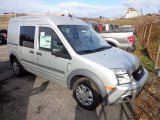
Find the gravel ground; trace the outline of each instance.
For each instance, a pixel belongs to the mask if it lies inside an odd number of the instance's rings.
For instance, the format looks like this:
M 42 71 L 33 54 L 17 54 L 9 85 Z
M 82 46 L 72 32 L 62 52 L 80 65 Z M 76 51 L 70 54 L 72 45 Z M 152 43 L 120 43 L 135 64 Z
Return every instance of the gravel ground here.
M 135 118 L 135 114 L 132 107 L 131 103 L 123 104 L 119 104 L 110 106 L 102 107 L 101 105 L 94 111 L 88 111 L 78 106 L 72 96 L 72 91 L 70 91 L 66 88 L 59 85 L 51 81 L 49 81 L 45 79 L 35 75 L 29 74 L 23 77 L 18 77 L 14 76 L 11 67 L 10 63 L 8 59 L 7 51 L 7 47 L 4 45 L 0 47 L 0 120 L 124 120 L 133 119 Z

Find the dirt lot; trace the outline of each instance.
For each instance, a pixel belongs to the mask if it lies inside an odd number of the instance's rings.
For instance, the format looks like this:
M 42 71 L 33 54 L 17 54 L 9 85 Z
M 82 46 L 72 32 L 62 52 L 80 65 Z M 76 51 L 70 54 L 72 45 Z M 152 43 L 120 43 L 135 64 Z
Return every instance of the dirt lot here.
M 126 120 L 131 119 L 129 120 L 135 119 L 135 113 L 132 107 L 131 103 L 123 104 L 119 104 L 110 106 L 106 106 L 104 109 L 101 105 L 94 111 L 88 111 L 78 106 L 72 96 L 72 91 L 69 91 L 68 89 L 61 86 L 51 81 L 49 81 L 45 79 L 35 75 L 29 74 L 24 77 L 18 77 L 14 76 L 11 67 L 9 60 L 8 61 L 7 48 L 5 44 L 4 46 L 0 46 L 0 120 Z

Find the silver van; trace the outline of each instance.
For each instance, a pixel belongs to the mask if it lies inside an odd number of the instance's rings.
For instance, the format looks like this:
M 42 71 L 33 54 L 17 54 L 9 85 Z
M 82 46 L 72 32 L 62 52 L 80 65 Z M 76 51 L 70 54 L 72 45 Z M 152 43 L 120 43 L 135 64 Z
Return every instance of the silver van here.
M 107 105 L 124 102 L 127 102 L 137 97 L 140 93 L 144 85 L 148 78 L 148 74 L 147 70 L 143 67 L 139 59 L 132 54 L 109 45 L 92 29 L 84 22 L 82 20 L 70 17 L 58 16 L 25 16 L 21 17 L 16 17 L 11 19 L 9 23 L 8 32 L 8 39 L 7 41 L 10 59 L 12 65 L 13 71 L 15 75 L 20 76 L 24 75 L 25 71 L 28 71 L 32 73 L 43 77 L 47 79 L 55 82 L 63 86 L 68 87 L 68 89 L 73 90 L 73 95 L 76 100 L 80 106 L 86 109 L 91 110 L 95 109 L 100 103 Z

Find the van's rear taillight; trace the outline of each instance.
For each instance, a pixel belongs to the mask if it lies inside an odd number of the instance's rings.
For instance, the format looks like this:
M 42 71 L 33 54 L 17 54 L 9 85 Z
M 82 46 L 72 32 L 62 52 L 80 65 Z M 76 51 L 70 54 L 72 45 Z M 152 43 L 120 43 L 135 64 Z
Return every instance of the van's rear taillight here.
M 134 37 L 135 36 L 129 36 L 127 37 L 130 42 L 133 43 L 135 42 Z

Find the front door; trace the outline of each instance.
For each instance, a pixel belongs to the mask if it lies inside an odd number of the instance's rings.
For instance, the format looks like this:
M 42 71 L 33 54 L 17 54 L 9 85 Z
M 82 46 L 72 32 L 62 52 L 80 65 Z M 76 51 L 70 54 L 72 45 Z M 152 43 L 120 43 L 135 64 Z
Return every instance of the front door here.
M 38 41 L 38 45 L 37 49 L 36 54 L 37 67 L 39 72 L 41 76 L 45 76 L 44 77 L 54 81 L 62 85 L 66 86 L 65 78 L 66 76 L 67 71 L 67 67 L 69 63 L 70 60 L 62 56 L 63 57 L 57 57 L 51 54 L 51 49 L 57 48 L 61 48 L 63 45 L 62 41 L 60 39 L 52 27 L 46 27 L 46 25 L 44 26 L 39 26 L 39 31 L 38 38 L 37 43 Z

